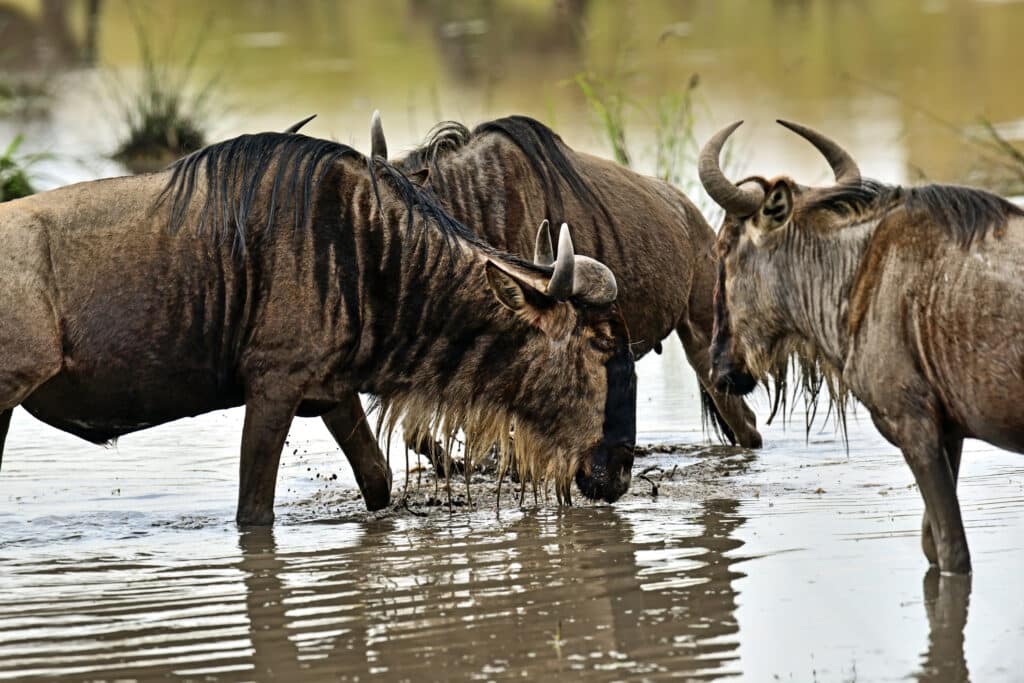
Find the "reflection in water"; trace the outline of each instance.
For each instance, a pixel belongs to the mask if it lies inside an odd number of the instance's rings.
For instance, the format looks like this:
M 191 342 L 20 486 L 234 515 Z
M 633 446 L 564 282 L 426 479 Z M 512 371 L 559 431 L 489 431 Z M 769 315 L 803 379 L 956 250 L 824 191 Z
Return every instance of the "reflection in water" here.
M 942 576 L 936 567 L 931 567 L 925 576 L 923 584 L 924 599 L 929 627 L 928 649 L 923 655 L 922 669 L 916 676 L 919 681 L 950 683 L 970 680 L 964 654 L 964 631 L 967 623 L 968 607 L 972 581 L 970 576 Z
M 151 677 L 170 674 L 189 677 L 241 675 L 262 680 L 360 679 L 377 674 L 419 680 L 466 676 L 544 678 L 583 670 L 600 680 L 659 673 L 728 674 L 737 659 L 736 593 L 731 584 L 739 577 L 726 553 L 742 545 L 732 534 L 743 523 L 734 500 L 709 500 L 695 511 L 650 509 L 642 531 L 611 507 L 532 511 L 505 526 L 485 518 L 386 519 L 353 526 L 362 534 L 329 548 L 281 549 L 271 529 L 240 534 L 240 557 L 201 561 L 184 567 L 176 556 L 167 567 L 152 558 L 81 560 L 57 568 L 19 567 L 15 587 L 0 606 L 0 677 L 69 675 Z

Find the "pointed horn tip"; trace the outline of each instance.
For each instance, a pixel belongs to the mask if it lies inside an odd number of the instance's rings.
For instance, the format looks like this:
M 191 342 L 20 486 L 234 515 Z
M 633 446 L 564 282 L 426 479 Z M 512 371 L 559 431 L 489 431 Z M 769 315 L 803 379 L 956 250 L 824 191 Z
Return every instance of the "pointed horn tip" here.
M 371 121 L 379 123 L 381 120 L 381 116 L 380 111 L 379 109 L 375 109 L 372 114 L 371 117 Z
M 574 247 L 569 227 L 567 223 L 563 222 L 560 227 L 558 251 L 561 255 L 563 248 L 568 250 L 568 253 L 573 253 Z

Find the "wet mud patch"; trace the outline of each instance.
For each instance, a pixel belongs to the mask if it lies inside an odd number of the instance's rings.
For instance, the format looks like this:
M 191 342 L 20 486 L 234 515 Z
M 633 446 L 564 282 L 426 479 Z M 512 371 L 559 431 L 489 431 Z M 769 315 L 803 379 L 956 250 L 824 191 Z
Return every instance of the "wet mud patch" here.
M 392 517 L 424 518 L 486 512 L 499 515 L 541 508 L 553 508 L 559 505 L 552 486 L 534 485 L 532 481 L 519 482 L 507 474 L 499 485 L 496 464 L 490 461 L 479 467 L 467 479 L 461 461 L 453 460 L 449 470 L 457 473 L 448 478 L 430 463 L 413 466 L 406 477 L 403 472 L 396 475 L 390 507 L 378 512 L 367 512 L 359 491 L 343 485 L 321 485 L 308 496 L 278 506 L 278 522 L 290 524 L 310 522 L 338 523 Z M 762 486 L 740 479 L 758 468 L 758 456 L 751 450 L 730 446 L 681 444 L 657 444 L 638 447 L 630 490 L 615 506 L 639 499 L 667 505 L 692 504 L 708 498 L 740 499 L 759 496 Z M 572 507 L 603 507 L 608 503 L 588 501 L 573 486 Z

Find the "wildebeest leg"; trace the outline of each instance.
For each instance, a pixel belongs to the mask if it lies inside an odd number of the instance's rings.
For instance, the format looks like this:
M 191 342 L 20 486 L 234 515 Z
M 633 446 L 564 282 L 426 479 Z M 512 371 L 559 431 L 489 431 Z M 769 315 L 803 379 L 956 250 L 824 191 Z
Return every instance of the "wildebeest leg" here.
M 0 411 L 0 467 L 2 467 L 2 463 L 3 453 L 13 411 L 13 409 L 9 409 Z
M 703 389 L 711 399 L 721 418 L 720 425 L 728 440 L 748 448 L 761 448 L 763 439 L 756 428 L 756 416 L 741 397 L 724 394 L 715 390 L 710 380 L 711 365 L 710 352 L 710 337 L 705 334 L 689 319 L 677 326 L 677 333 L 681 341 L 691 366 L 695 371 Z
M 390 503 L 391 479 L 391 471 L 367 422 L 358 394 L 353 393 L 341 400 L 338 406 L 323 416 L 323 420 L 348 459 L 368 510 L 372 511 L 385 508 Z
M 944 441 L 944 450 L 952 475 L 955 487 L 958 480 L 958 475 L 962 451 L 963 439 L 956 437 L 947 437 Z M 935 545 L 929 522 L 928 510 L 923 513 L 921 541 L 924 553 L 931 565 L 938 565 L 938 560 Z
M 405 446 L 413 453 L 428 458 L 438 476 L 443 476 L 445 472 L 444 466 L 445 454 L 444 447 L 428 431 L 417 431 L 415 423 L 407 418 L 403 422 L 402 426 L 405 439 Z
M 241 448 L 239 496 L 236 520 L 241 525 L 271 525 L 274 519 L 273 508 L 278 468 L 282 449 L 298 405 L 298 401 L 290 402 L 273 401 L 263 397 L 247 401 Z
M 885 417 L 873 412 L 872 417 L 876 425 L 885 437 L 900 447 L 905 459 L 912 471 L 923 498 L 935 547 L 938 567 L 943 573 L 968 574 L 971 570 L 970 558 L 952 471 L 946 455 L 944 440 L 935 419 L 911 412 L 905 403 L 896 417 Z

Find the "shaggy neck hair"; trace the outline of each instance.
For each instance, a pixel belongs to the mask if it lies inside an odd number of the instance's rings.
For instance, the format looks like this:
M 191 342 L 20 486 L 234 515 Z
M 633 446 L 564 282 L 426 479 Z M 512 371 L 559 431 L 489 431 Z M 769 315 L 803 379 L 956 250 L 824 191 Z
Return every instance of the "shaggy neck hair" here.
M 567 491 L 578 466 L 579 448 L 568 442 L 573 430 L 564 423 L 582 411 L 560 411 L 550 395 L 570 395 L 578 407 L 594 400 L 593 378 L 582 376 L 573 362 L 575 340 L 551 347 L 533 327 L 499 305 L 485 282 L 484 265 L 489 258 L 512 266 L 520 272 L 548 278 L 552 270 L 494 249 L 450 216 L 430 193 L 410 182 L 399 170 L 380 159 L 370 161 L 348 146 L 293 134 L 269 133 L 243 136 L 205 148 L 174 164 L 156 207 L 165 206 L 171 233 L 195 227 L 197 235 L 231 247 L 237 262 L 262 260 L 265 245 L 280 249 L 312 247 L 312 285 L 320 291 L 320 310 L 344 327 L 335 336 L 350 340 L 346 357 L 338 360 L 359 390 L 376 395 L 380 426 L 389 433 L 401 416 L 415 430 L 450 439 L 461 429 L 474 438 L 466 450 L 470 459 L 496 443 L 502 444 L 506 464 L 514 453 L 526 479 L 554 478 L 560 491 Z M 556 359 L 566 369 L 551 373 L 552 362 L 538 365 L 529 345 Z M 345 273 L 350 283 L 342 288 L 333 273 Z M 559 439 L 545 432 L 549 426 Z M 515 424 L 516 440 L 509 438 Z
M 818 191 L 798 209 L 776 249 L 777 267 L 785 274 L 772 298 L 789 303 L 785 314 L 795 333 L 771 341 L 765 353 L 755 355 L 750 365 L 763 376 L 771 377 L 775 392 L 772 416 L 787 403 L 787 388 L 792 386 L 793 371 L 800 377 L 797 385 L 808 407 L 808 430 L 817 411 L 817 398 L 823 385 L 829 390 L 829 413 L 834 412 L 845 436 L 845 412 L 849 393 L 842 380 L 842 370 L 849 347 L 850 301 L 865 254 L 879 224 L 893 212 L 901 209 L 918 216 L 941 237 L 949 239 L 964 249 L 991 234 L 1001 234 L 1011 218 L 1024 216 L 1022 209 L 1000 197 L 978 189 L 946 185 L 930 185 L 906 188 L 867 180 L 855 185 L 839 185 Z M 795 297 L 793 287 L 800 282 L 807 289 Z M 822 218 L 821 212 L 833 215 Z

